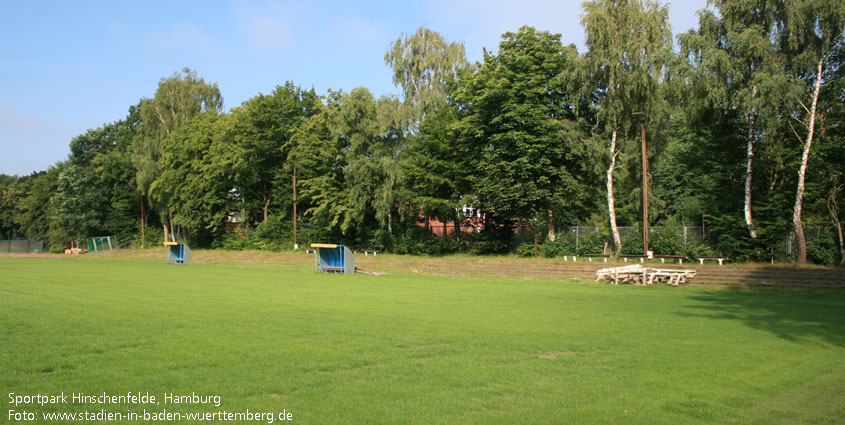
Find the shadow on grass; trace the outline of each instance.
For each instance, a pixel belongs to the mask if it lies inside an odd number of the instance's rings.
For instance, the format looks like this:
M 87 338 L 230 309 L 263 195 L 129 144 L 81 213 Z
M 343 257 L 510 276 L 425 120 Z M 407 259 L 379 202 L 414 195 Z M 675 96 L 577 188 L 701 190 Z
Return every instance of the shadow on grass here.
M 748 327 L 769 332 L 780 338 L 791 341 L 821 340 L 839 347 L 845 347 L 845 297 L 832 295 L 782 294 L 750 291 L 739 289 L 727 289 L 697 293 L 690 298 L 695 302 L 681 315 L 742 322 Z

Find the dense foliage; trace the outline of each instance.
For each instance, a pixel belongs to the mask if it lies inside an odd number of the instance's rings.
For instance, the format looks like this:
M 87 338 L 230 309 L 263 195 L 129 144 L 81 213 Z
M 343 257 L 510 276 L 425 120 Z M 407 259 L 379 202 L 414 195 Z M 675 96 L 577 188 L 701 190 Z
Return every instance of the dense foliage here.
M 450 42 L 428 27 L 398 38 L 384 56 L 403 95 L 377 97 L 364 87 L 319 94 L 287 82 L 226 112 L 220 90 L 189 68 L 161 80 L 154 96 L 131 106 L 125 119 L 90 130 L 70 141 L 70 157 L 47 170 L 24 177 L 0 176 L 0 236 L 49 240 L 53 246 L 95 235 L 116 235 L 120 241 L 142 246 L 180 238 L 200 247 L 282 249 L 318 241 L 342 242 L 355 247 L 415 254 L 465 252 L 555 256 L 567 253 L 642 252 L 642 181 L 648 181 L 649 226 L 656 226 L 648 248 L 659 254 L 722 254 L 737 259 L 781 259 L 841 265 L 845 148 L 845 86 L 842 79 L 844 3 L 815 0 L 787 1 L 714 1 L 715 11 L 701 12 L 699 28 L 678 36 L 678 49 L 673 49 L 667 8 L 649 0 L 593 0 L 584 3 L 587 52 L 580 53 L 558 35 L 527 27 L 503 35 L 497 52 L 485 51 L 481 63 L 467 64 L 462 43 Z M 597 230 L 574 237 L 566 226 L 595 225 Z M 688 244 L 685 226 L 700 226 L 703 236 Z M 642 156 L 648 159 L 649 172 L 643 179 Z M 637 226 L 622 235 L 616 226 Z M 816 229 L 805 237 L 804 225 Z

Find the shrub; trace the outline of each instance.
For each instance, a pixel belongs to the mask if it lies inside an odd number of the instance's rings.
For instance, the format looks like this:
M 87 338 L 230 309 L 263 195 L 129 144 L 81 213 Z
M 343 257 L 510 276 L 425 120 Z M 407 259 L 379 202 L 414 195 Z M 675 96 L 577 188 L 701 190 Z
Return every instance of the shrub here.
M 594 254 L 603 253 L 607 236 L 601 232 L 587 232 L 589 233 L 579 235 L 578 246 L 575 252 L 580 255 L 587 254 Z
M 49 248 L 49 252 L 52 254 L 63 254 L 65 249 L 66 249 L 64 245 L 59 243 L 53 243 L 55 244 L 51 244 Z
M 439 255 L 457 252 L 460 247 L 459 243 L 452 236 L 444 238 L 436 235 L 424 227 L 413 226 L 400 233 L 393 236 L 392 241 L 393 251 L 398 254 L 423 255 Z M 376 232 L 375 238 L 379 238 L 384 239 L 386 235 Z
M 507 241 L 513 240 L 513 228 L 502 226 L 503 227 L 489 226 L 480 231 L 470 243 L 469 251 L 474 254 L 503 254 L 508 252 L 511 247 Z
M 574 253 L 575 251 L 574 241 L 567 237 L 563 236 L 558 238 L 554 241 L 546 241 L 540 246 L 540 250 L 546 257 L 551 258 L 562 256 L 564 254 Z
M 651 233 L 649 239 L 650 248 L 656 255 L 677 255 L 683 251 L 683 236 L 676 227 L 661 227 L 656 231 Z
M 634 254 L 639 255 L 643 253 L 643 246 L 642 229 L 638 225 L 626 233 L 622 240 L 622 246 L 621 253 L 626 254 Z
M 706 256 L 715 256 L 719 255 L 718 252 L 711 247 L 703 243 L 688 243 L 686 249 L 683 254 L 691 257 Z
M 522 257 L 530 257 L 534 256 L 535 251 L 534 250 L 534 243 L 523 243 L 518 246 L 516 250 L 517 256 Z
M 143 242 L 145 248 L 161 246 L 163 242 L 163 231 L 160 226 L 146 226 Z M 131 248 L 141 248 L 142 242 L 141 234 L 140 231 L 132 236 L 132 241 Z
M 831 266 L 836 265 L 838 255 L 836 243 L 831 235 L 824 235 L 820 237 L 814 238 L 807 243 L 807 260 L 816 264 Z

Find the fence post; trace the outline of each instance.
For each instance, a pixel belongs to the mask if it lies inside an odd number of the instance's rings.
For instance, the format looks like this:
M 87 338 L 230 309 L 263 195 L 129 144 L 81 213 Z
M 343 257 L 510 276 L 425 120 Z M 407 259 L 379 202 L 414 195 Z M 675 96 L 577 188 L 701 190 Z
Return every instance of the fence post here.
M 576 238 L 575 245 L 576 251 L 579 245 L 579 227 L 581 226 L 576 226 Z

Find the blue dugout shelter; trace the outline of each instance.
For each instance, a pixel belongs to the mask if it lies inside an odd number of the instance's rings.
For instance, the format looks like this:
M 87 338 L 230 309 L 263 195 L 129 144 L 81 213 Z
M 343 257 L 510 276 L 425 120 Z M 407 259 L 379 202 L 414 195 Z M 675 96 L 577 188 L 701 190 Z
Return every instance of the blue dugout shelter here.
M 192 253 L 190 248 L 186 244 L 173 242 L 163 242 L 167 250 L 167 262 L 173 264 L 192 264 Z
M 321 272 L 339 273 L 350 274 L 355 273 L 354 256 L 353 252 L 347 247 L 343 245 L 331 244 L 311 244 L 311 248 L 315 248 L 315 265 L 316 271 Z

